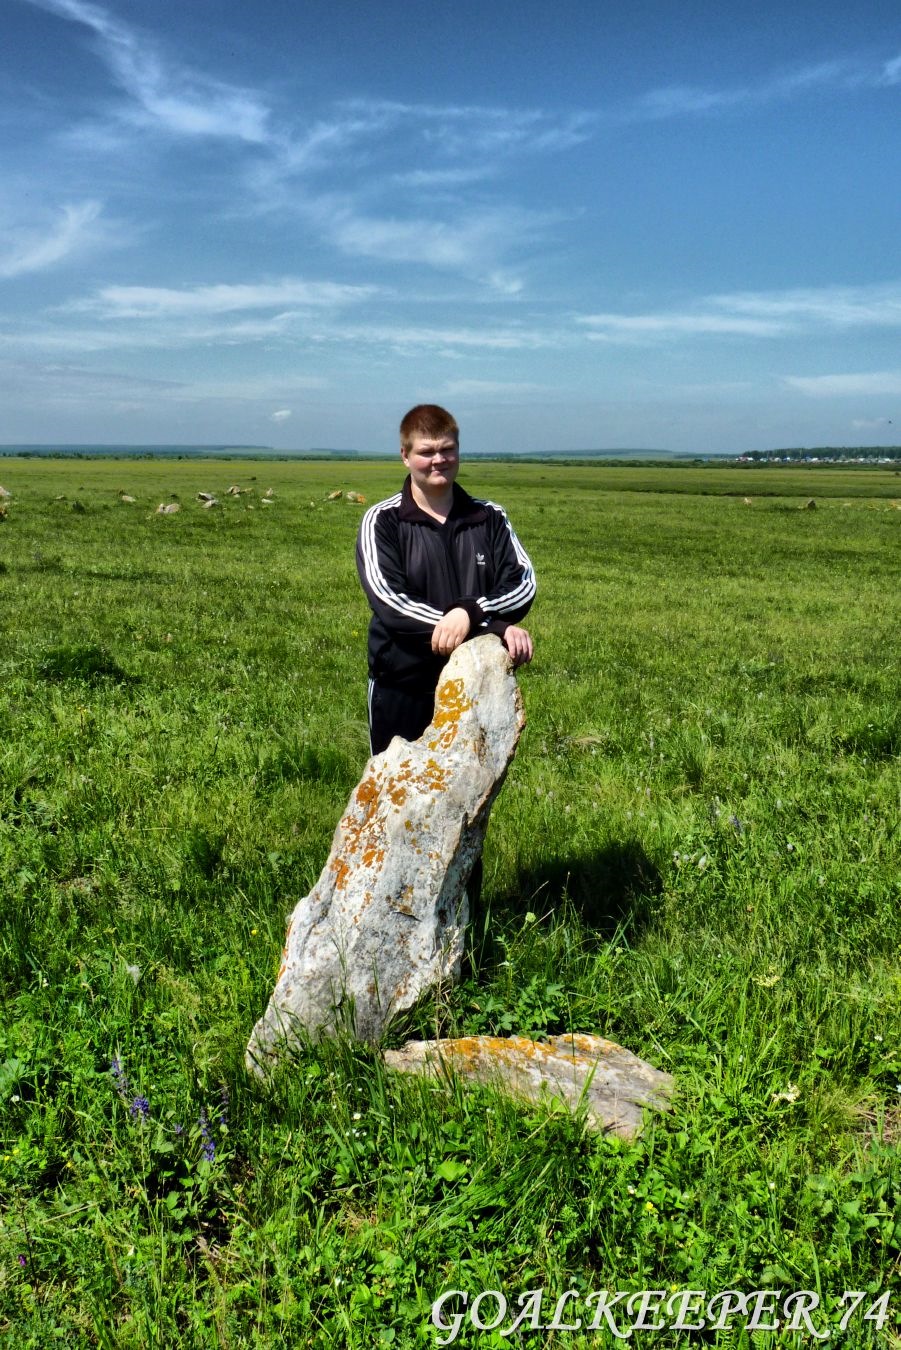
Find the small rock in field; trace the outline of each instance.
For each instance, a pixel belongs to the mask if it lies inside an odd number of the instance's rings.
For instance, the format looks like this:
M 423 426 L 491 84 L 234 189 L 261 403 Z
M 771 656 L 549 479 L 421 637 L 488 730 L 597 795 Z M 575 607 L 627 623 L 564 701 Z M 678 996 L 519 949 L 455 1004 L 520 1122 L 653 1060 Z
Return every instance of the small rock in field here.
M 124 503 L 129 503 L 131 504 L 136 502 L 136 498 L 132 495 L 121 492 L 119 494 L 119 500 Z
M 815 499 L 809 499 L 806 503 L 804 509 L 809 510 L 813 510 L 817 509 L 817 504 Z
M 76 513 L 86 513 L 86 508 L 80 500 L 74 499 L 71 504 L 71 510 Z
M 174 514 L 181 510 L 180 503 L 174 502 L 169 503 L 162 503 L 157 507 L 156 514 Z
M 10 498 L 12 494 L 4 487 L 0 485 L 0 498 Z
M 393 1070 L 446 1079 L 448 1069 L 475 1083 L 496 1085 L 512 1095 L 531 1101 L 562 1099 L 573 1110 L 585 1105 L 588 1126 L 631 1140 L 640 1132 L 644 1108 L 667 1109 L 674 1084 L 671 1075 L 656 1069 L 616 1043 L 591 1034 L 563 1034 L 538 1042 L 522 1036 L 499 1037 L 483 1036 L 434 1041 L 409 1041 L 399 1050 L 385 1051 L 385 1064 Z
M 746 496 L 743 499 L 744 504 L 749 505 L 753 504 L 752 503 L 752 498 Z
M 366 500 L 364 495 L 355 491 L 349 491 L 344 494 L 346 499 L 346 500 L 357 503 L 365 504 Z
M 218 498 L 213 497 L 206 497 L 202 502 L 202 509 L 207 509 L 219 506 Z
M 242 494 L 242 490 L 239 485 L 233 484 L 227 490 L 227 495 L 238 496 Z
M 211 493 L 201 491 L 197 493 L 197 499 L 205 503 L 216 501 L 215 495 Z
M 326 500 L 331 501 L 335 501 L 341 499 L 343 495 L 343 491 L 341 489 L 337 489 L 326 494 Z
M 263 495 L 264 495 L 264 499 L 272 499 L 275 495 L 273 488 L 269 487 L 266 491 Z

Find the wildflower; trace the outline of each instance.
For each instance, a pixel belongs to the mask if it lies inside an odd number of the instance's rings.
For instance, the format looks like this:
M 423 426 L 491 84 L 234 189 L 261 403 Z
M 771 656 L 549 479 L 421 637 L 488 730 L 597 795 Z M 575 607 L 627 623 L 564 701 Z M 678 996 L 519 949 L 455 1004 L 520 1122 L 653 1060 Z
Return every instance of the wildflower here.
M 742 821 L 734 814 L 729 817 L 729 822 L 738 835 L 742 834 L 744 831 L 744 827 Z
M 131 978 L 136 986 L 141 977 L 142 971 L 140 966 L 136 964 L 127 964 L 125 968 L 126 972 Z
M 110 1070 L 117 1093 L 124 1098 L 128 1095 L 129 1089 L 129 1084 L 123 1068 L 118 1057 L 114 1056 L 110 1064 Z
M 177 1122 L 174 1126 L 174 1132 L 175 1136 L 180 1138 L 184 1135 L 185 1131 L 184 1126 Z
M 230 1101 L 228 1090 L 226 1085 L 222 1084 L 220 1091 L 221 1110 L 218 1119 L 219 1128 L 227 1128 L 228 1118 L 228 1109 Z
M 651 1201 L 647 1201 L 644 1208 L 646 1213 L 651 1214 L 656 1212 L 656 1207 Z
M 136 1096 L 131 1103 L 129 1110 L 133 1119 L 139 1118 L 144 1119 L 148 1118 L 150 1114 L 150 1108 L 148 1098 L 141 1096 Z
M 697 863 L 697 867 L 699 871 L 705 870 L 708 864 L 708 856 L 705 854 L 703 854 Z
M 21 1267 L 25 1267 L 27 1264 L 27 1258 L 25 1254 L 18 1254 L 18 1263 Z
M 202 1156 L 204 1160 L 212 1163 L 215 1158 L 215 1143 L 209 1131 L 208 1121 L 205 1110 L 201 1109 L 198 1123 L 200 1130 L 202 1145 Z
M 790 1104 L 794 1103 L 798 1098 L 800 1094 L 798 1087 L 790 1082 L 787 1089 L 772 1094 L 772 1100 L 777 1101 L 784 1101 Z

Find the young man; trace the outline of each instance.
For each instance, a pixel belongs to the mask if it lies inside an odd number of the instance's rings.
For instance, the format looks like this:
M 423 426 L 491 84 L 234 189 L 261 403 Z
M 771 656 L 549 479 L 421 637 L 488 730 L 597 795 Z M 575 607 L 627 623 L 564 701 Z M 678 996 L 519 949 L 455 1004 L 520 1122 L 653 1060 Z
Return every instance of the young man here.
M 491 502 L 472 498 L 455 482 L 459 467 L 459 431 L 452 415 L 437 405 L 417 405 L 406 414 L 400 425 L 401 457 L 409 474 L 399 493 L 369 509 L 362 520 L 357 546 L 357 568 L 373 612 L 369 630 L 369 717 L 371 753 L 386 749 L 394 735 L 417 740 L 433 717 L 435 690 L 446 659 L 465 639 L 487 631 L 499 635 L 517 666 L 532 659 L 532 637 L 516 624 L 529 610 L 536 590 L 533 569 L 502 508 Z

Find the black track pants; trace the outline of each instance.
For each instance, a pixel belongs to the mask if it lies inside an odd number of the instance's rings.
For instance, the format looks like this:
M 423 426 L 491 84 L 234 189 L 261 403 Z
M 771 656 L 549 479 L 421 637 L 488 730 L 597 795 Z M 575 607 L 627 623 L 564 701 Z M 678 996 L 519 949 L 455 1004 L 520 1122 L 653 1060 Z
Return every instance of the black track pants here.
M 409 741 L 417 740 L 431 721 L 434 711 L 435 688 L 409 690 L 392 686 L 370 679 L 369 684 L 369 721 L 371 754 L 376 754 L 386 749 L 396 734 Z

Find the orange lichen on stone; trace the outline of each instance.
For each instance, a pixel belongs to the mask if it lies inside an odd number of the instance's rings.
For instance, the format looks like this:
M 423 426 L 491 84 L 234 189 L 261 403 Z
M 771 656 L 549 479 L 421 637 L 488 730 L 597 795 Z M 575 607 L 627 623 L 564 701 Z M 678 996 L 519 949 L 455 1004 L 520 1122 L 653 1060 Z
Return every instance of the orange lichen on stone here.
M 375 803 L 379 795 L 379 788 L 373 776 L 361 781 L 356 790 L 355 795 L 356 801 L 362 806 L 367 807 Z
M 382 864 L 385 854 L 385 849 L 370 844 L 365 847 L 362 854 L 362 861 L 365 866 L 369 867 Z
M 442 682 L 437 689 L 435 713 L 431 724 L 438 730 L 438 735 L 429 742 L 429 749 L 449 748 L 457 736 L 459 720 L 462 714 L 472 708 L 472 702 L 464 693 L 464 681 L 460 679 L 449 679 Z
M 440 766 L 434 758 L 429 758 L 421 772 L 416 776 L 416 785 L 424 792 L 438 792 L 446 790 L 448 774 L 448 770 Z
M 351 870 L 348 864 L 343 858 L 337 857 L 331 861 L 331 869 L 335 875 L 335 890 L 343 890 L 346 884 L 347 878 Z
M 386 787 L 386 793 L 393 805 L 400 807 L 406 802 L 406 789 L 402 786 L 392 779 Z

